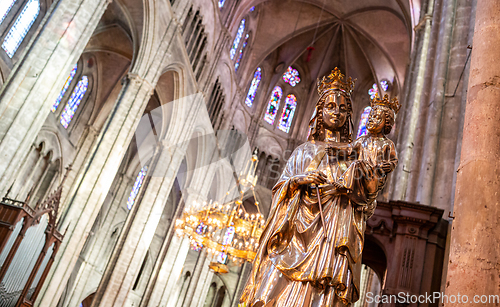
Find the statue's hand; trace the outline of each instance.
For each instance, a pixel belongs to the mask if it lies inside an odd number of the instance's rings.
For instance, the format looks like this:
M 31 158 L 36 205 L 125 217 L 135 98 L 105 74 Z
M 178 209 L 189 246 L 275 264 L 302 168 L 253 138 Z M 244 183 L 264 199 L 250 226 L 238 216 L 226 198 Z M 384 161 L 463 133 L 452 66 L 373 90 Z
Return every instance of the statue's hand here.
M 291 183 L 293 188 L 296 188 L 302 185 L 309 185 L 313 184 L 320 185 L 327 183 L 327 178 L 322 172 L 318 171 L 314 171 L 309 173 L 300 175 L 294 176 Z
M 332 184 L 333 186 L 338 192 L 342 193 L 346 193 L 350 190 L 345 187 L 345 186 L 340 183 L 336 181 L 335 180 Z
M 393 170 L 393 165 L 391 163 L 387 162 L 382 162 L 384 163 L 379 164 L 379 166 L 386 174 L 392 172 Z

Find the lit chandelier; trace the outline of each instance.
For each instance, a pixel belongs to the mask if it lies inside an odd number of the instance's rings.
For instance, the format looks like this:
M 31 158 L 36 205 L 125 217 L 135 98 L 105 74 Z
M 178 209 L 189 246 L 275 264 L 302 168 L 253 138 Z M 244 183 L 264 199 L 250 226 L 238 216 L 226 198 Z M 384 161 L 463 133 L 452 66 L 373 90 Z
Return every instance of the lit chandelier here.
M 259 239 L 263 231 L 265 220 L 260 211 L 258 202 L 254 190 L 257 180 L 255 173 L 258 162 L 257 154 L 255 152 L 241 173 L 235 186 L 230 189 L 221 201 L 205 203 L 201 209 L 193 208 L 184 212 L 182 217 L 176 221 L 176 233 L 180 236 L 186 236 L 190 238 L 192 248 L 199 251 L 203 248 L 207 248 L 207 252 L 216 257 L 217 262 L 211 262 L 210 267 L 215 272 L 228 273 L 227 261 L 231 259 L 234 263 L 241 264 L 245 261 L 252 261 L 255 257 Z M 255 201 L 255 205 L 258 213 L 252 215 L 246 211 L 243 204 L 244 189 L 251 189 Z M 240 194 L 239 199 L 226 202 L 224 201 L 236 187 L 240 187 Z

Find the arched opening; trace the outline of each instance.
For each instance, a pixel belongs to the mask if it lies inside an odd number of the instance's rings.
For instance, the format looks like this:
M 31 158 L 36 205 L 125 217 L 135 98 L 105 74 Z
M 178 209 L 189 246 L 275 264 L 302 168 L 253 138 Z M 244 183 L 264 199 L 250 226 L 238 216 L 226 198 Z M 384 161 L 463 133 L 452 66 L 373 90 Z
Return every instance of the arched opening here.
M 213 301 L 212 307 L 222 307 L 223 302 L 225 297 L 226 288 L 225 286 L 221 286 L 217 292 L 216 296 L 214 299 L 214 303 Z
M 95 295 L 95 293 L 93 293 L 91 294 L 83 300 L 79 307 L 90 307 L 92 303 L 93 299 Z

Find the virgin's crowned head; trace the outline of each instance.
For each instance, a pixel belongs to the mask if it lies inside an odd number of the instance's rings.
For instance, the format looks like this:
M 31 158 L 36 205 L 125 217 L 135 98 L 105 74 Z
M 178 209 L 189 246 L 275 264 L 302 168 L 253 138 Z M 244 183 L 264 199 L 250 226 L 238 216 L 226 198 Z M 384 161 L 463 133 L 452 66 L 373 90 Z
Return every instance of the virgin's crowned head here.
M 352 123 L 351 119 L 352 111 L 351 96 L 355 81 L 349 77 L 344 83 L 344 76 L 337 67 L 329 75 L 324 77 L 318 81 L 318 88 L 319 98 L 313 115 L 310 121 L 310 131 L 309 140 L 321 141 L 325 141 L 325 130 L 334 131 L 340 131 L 341 142 L 352 142 Z

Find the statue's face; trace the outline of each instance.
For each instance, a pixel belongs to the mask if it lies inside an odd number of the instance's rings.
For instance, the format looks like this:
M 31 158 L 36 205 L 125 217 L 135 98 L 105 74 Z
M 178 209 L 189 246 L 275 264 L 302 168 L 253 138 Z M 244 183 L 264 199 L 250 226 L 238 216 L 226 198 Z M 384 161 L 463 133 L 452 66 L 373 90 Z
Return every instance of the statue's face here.
M 325 128 L 332 131 L 337 131 L 345 124 L 348 114 L 346 99 L 340 92 L 333 92 L 326 97 L 323 109 L 323 120 Z
M 368 118 L 367 122 L 366 127 L 369 132 L 373 134 L 377 134 L 382 133 L 385 127 L 385 113 L 383 109 L 379 107 L 374 107 L 371 111 Z

